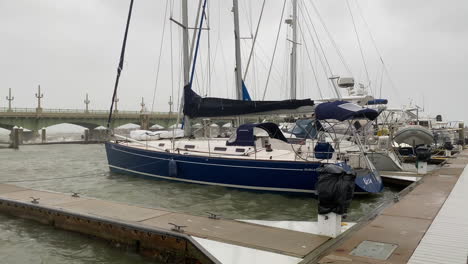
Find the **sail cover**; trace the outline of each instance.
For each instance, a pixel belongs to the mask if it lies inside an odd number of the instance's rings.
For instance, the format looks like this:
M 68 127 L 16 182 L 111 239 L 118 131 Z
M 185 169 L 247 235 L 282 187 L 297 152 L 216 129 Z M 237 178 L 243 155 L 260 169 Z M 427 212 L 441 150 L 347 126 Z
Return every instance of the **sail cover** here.
M 184 107 L 183 114 L 192 118 L 205 117 L 232 116 L 236 116 L 252 114 L 265 112 L 297 109 L 304 106 L 313 107 L 314 103 L 311 99 L 295 100 L 271 101 L 248 101 L 228 99 L 210 97 L 202 98 L 190 88 L 190 84 L 184 87 Z
M 316 117 L 318 120 L 333 119 L 341 121 L 348 120 L 348 119 L 365 118 L 371 120 L 376 119 L 379 114 L 379 112 L 375 110 L 367 108 L 364 108 L 356 104 L 345 101 L 336 101 L 323 103 L 317 105 L 315 111 Z

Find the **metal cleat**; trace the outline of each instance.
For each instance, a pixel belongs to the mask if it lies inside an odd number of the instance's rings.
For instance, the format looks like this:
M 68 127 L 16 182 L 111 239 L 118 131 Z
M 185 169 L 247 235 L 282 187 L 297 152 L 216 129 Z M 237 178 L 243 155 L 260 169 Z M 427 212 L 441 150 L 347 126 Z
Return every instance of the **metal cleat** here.
M 219 215 L 209 212 L 205 212 L 209 215 L 208 218 L 212 219 L 219 220 L 221 215 Z
M 185 226 L 177 225 L 173 223 L 169 223 L 169 224 L 174 226 L 175 227 L 171 228 L 171 230 L 177 232 L 182 233 L 184 232 L 183 228 L 188 226 Z
M 40 198 L 29 197 L 32 199 L 31 203 L 35 204 L 39 204 L 39 202 Z
M 81 197 L 79 195 L 79 193 L 75 192 L 74 192 L 73 191 L 71 196 L 77 198 Z

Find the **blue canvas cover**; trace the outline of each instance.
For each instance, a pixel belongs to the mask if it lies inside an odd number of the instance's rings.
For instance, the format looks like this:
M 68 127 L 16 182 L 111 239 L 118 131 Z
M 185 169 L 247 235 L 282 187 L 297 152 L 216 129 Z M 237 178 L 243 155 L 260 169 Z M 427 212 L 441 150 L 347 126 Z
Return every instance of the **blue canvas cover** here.
M 236 138 L 232 141 L 227 141 L 226 145 L 231 146 L 254 146 L 255 144 L 254 128 L 256 127 L 260 128 L 264 130 L 268 133 L 271 138 L 275 138 L 287 142 L 287 140 L 281 131 L 275 123 L 255 123 L 251 124 L 244 124 L 239 126 L 236 131 Z
M 373 100 L 369 100 L 367 103 L 367 105 L 371 105 L 384 104 L 388 104 L 388 100 L 386 99 L 375 99 Z
M 317 119 L 320 120 L 333 119 L 341 121 L 347 120 L 351 119 L 364 118 L 371 120 L 376 119 L 379 114 L 379 112 L 375 110 L 367 108 L 364 108 L 356 104 L 345 101 L 335 101 L 333 102 L 328 102 L 322 103 L 316 106 L 315 113 Z

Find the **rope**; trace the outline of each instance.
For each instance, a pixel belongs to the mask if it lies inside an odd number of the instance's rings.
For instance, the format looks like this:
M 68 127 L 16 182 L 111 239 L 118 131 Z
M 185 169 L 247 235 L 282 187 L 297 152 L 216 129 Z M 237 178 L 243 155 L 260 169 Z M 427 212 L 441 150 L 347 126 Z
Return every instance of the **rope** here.
M 283 18 L 286 4 L 286 0 L 284 0 L 283 4 L 282 11 L 279 24 L 276 38 L 275 43 L 273 54 L 270 67 L 268 73 L 264 91 L 262 98 L 264 101 L 267 90 L 269 82 L 271 71 L 273 64 L 277 48 L 277 46 L 281 29 L 283 22 Z

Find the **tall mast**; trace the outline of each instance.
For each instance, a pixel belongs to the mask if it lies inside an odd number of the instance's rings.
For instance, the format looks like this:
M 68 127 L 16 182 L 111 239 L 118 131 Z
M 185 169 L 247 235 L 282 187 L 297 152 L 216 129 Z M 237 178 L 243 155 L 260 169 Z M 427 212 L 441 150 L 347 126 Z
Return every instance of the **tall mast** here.
M 181 9 L 182 7 L 182 16 L 183 34 L 182 38 L 183 38 L 183 55 L 184 75 L 184 87 L 189 84 L 190 80 L 190 60 L 189 49 L 188 14 L 188 0 L 182 0 Z M 191 129 L 190 118 L 184 115 L 184 136 L 191 136 Z M 183 109 L 184 99 L 182 98 L 181 110 Z
M 291 79 L 290 82 L 290 99 L 296 99 L 297 75 L 297 0 L 292 0 L 292 19 L 291 23 L 292 31 L 292 46 L 290 62 Z
M 184 75 L 184 85 L 185 85 L 189 84 L 190 68 L 189 44 L 188 20 L 188 0 L 182 0 L 182 13 L 183 35 L 183 53 Z
M 243 100 L 242 78 L 241 54 L 240 45 L 240 38 L 239 19 L 239 15 L 238 0 L 233 0 L 233 10 L 232 8 L 234 19 L 234 24 L 235 46 L 236 67 L 235 71 L 236 77 L 236 85 L 237 91 L 236 95 L 238 100 Z

